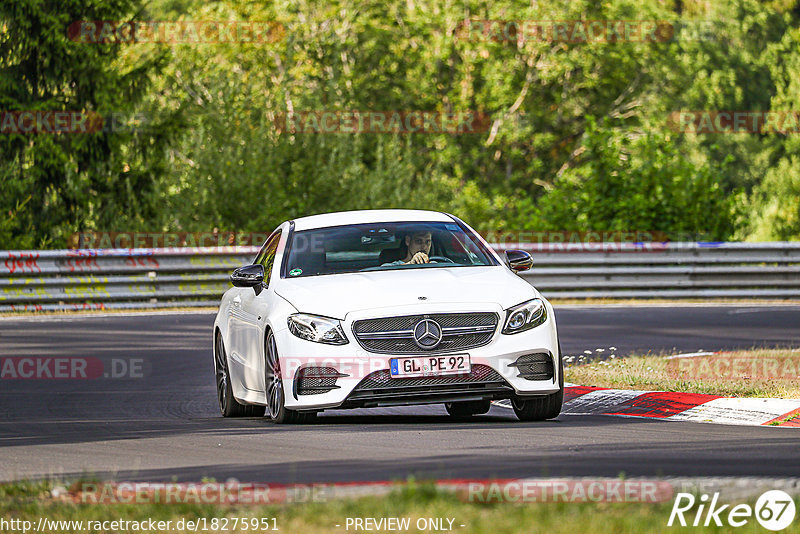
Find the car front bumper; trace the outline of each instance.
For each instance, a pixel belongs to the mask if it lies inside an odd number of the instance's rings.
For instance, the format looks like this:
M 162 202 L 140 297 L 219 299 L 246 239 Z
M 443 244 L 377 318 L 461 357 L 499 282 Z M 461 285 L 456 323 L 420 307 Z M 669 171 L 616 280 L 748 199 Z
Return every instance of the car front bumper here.
M 551 305 L 545 300 L 548 316 L 544 323 L 530 330 L 512 335 L 501 334 L 506 314 L 499 306 L 493 307 L 480 303 L 469 305 L 460 304 L 457 309 L 443 305 L 415 305 L 396 308 L 366 310 L 350 314 L 341 322 L 350 343 L 343 345 L 330 345 L 311 342 L 296 337 L 285 328 L 275 331 L 276 339 L 281 361 L 286 407 L 295 410 L 321 410 L 325 409 L 407 405 L 510 398 L 514 396 L 540 396 L 554 393 L 559 390 L 560 373 L 558 339 L 554 313 Z M 500 318 L 496 331 L 488 344 L 466 350 L 448 352 L 444 354 L 469 354 L 472 370 L 470 374 L 450 375 L 421 378 L 390 378 L 389 371 L 391 358 L 423 356 L 427 354 L 379 354 L 364 350 L 352 334 L 352 323 L 360 319 L 426 313 L 454 313 L 495 311 Z M 320 392 L 298 391 L 298 371 L 305 367 L 334 369 L 338 374 L 334 388 Z M 545 379 L 530 379 L 522 377 L 518 367 L 513 365 L 520 357 L 532 354 L 545 354 L 552 359 L 552 377 Z

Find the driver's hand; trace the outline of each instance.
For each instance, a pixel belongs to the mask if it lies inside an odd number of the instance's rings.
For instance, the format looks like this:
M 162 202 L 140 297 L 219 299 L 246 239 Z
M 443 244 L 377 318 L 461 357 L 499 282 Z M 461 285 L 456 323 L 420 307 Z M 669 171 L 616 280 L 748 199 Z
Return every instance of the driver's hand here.
M 428 257 L 425 253 L 421 252 L 417 252 L 407 264 L 421 264 L 430 262 Z

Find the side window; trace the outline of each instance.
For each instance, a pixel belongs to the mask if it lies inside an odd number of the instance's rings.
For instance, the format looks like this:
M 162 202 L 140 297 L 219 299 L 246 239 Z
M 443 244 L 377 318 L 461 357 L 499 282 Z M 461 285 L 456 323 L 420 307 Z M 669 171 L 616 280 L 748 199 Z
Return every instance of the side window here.
M 265 281 L 268 284 L 275 259 L 278 246 L 280 240 L 281 232 L 276 232 L 269 238 L 257 257 L 255 263 L 264 265 Z
M 281 233 L 280 230 L 276 230 L 271 234 L 269 235 L 261 249 L 259 251 L 253 263 L 254 264 L 263 264 L 263 261 L 269 247 L 272 243 L 273 239 L 277 236 L 279 237 Z

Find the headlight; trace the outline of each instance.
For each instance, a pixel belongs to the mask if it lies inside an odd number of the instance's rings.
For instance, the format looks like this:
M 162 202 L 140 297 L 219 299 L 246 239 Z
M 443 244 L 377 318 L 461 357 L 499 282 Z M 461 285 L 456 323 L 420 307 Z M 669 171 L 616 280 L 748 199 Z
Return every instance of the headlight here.
M 348 341 L 344 334 L 339 321 L 335 319 L 307 314 L 298 313 L 289 316 L 287 320 L 288 327 L 291 333 L 299 338 L 315 342 L 338 345 L 348 344 Z
M 531 329 L 544 323 L 547 318 L 547 312 L 543 301 L 538 298 L 508 309 L 505 323 L 502 334 L 514 334 Z

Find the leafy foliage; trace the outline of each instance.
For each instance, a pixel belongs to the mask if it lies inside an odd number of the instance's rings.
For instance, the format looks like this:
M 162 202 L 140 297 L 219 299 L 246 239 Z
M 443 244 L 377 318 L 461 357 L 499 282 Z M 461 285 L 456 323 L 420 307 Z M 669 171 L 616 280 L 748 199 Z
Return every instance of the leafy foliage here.
M 96 133 L 6 133 L 0 137 L 0 186 L 4 192 L 0 207 L 7 217 L 0 225 L 3 248 L 19 247 L 64 246 L 68 234 L 90 225 L 98 225 L 108 229 L 147 227 L 160 217 L 160 186 L 165 180 L 164 148 L 171 129 L 162 116 L 159 122 L 137 129 L 113 127 L 107 120 Z M 0 16 L 4 29 L 0 37 L 0 108 L 4 111 L 62 111 L 121 118 L 131 118 L 147 93 L 151 76 L 159 69 L 164 59 L 163 52 L 120 63 L 120 44 L 83 44 L 70 41 L 66 30 L 73 21 L 127 20 L 139 5 L 136 1 L 89 2 L 78 0 L 8 0 L 0 4 Z
M 765 3 L 749 0 L 665 3 L 655 0 L 567 1 L 524 3 L 477 0 L 455 3 L 430 0 L 352 0 L 246 3 L 230 1 L 171 0 L 98 2 L 66 0 L 55 10 L 45 0 L 6 0 L 0 10 L 9 27 L 0 41 L 0 109 L 68 109 L 139 112 L 148 118 L 145 126 L 129 132 L 88 136 L 0 136 L 0 178 L 5 194 L 0 206 L 8 217 L 0 226 L 4 247 L 63 246 L 66 234 L 78 230 L 206 231 L 214 228 L 265 232 L 287 218 L 335 210 L 395 207 L 439 209 L 453 212 L 483 230 L 641 230 L 712 239 L 800 239 L 799 136 L 775 134 L 695 134 L 672 131 L 666 118 L 675 110 L 792 110 L 800 100 L 799 1 Z M 146 20 L 243 20 L 276 22 L 284 27 L 283 37 L 269 42 L 154 45 L 80 45 L 67 40 L 62 29 L 75 20 L 126 20 L 131 17 Z M 444 133 L 294 133 L 281 126 L 280 113 L 312 110 L 480 112 L 491 118 L 485 131 L 456 135 Z M 464 33 L 464 20 L 673 20 L 709 31 L 677 33 L 669 42 L 562 42 L 543 39 L 493 39 L 481 32 Z

